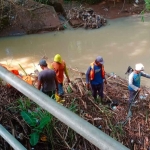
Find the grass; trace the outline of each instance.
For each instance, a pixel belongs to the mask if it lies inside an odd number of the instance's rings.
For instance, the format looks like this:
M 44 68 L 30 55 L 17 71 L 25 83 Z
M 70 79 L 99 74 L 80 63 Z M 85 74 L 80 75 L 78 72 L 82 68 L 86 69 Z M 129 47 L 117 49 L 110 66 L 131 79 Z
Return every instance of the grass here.
M 109 121 L 108 119 L 108 123 L 110 124 L 108 124 L 111 131 L 110 136 L 119 141 L 120 141 L 121 137 L 125 136 L 124 129 L 123 131 L 123 126 L 120 124 L 116 125 L 118 126 L 114 125 L 113 124 L 110 119 Z M 118 135 L 118 133 L 119 133 L 119 134 Z
M 76 104 L 75 103 L 76 98 L 74 98 L 69 107 L 69 111 L 70 110 L 75 113 L 78 111 L 78 105 Z

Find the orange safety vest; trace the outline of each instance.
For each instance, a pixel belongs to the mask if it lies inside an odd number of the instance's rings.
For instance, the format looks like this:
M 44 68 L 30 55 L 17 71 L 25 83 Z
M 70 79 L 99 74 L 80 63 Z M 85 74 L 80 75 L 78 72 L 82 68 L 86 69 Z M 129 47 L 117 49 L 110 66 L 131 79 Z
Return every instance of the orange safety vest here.
M 54 71 L 55 71 L 58 83 L 63 83 L 64 76 L 65 66 L 66 65 L 64 61 L 62 61 L 62 63 L 53 62 L 51 65 L 52 69 L 54 69 Z
M 95 74 L 94 66 L 94 62 L 93 62 L 89 65 L 91 66 L 90 75 L 90 80 L 94 80 Z M 102 65 L 100 66 L 101 70 L 101 75 L 104 80 L 105 77 L 105 73 L 104 66 Z

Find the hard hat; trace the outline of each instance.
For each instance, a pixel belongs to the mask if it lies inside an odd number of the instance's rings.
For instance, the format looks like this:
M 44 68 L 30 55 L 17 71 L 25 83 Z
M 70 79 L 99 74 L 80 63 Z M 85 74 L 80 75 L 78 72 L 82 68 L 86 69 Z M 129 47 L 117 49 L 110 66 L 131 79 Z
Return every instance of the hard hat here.
M 140 63 L 135 65 L 135 70 L 138 71 L 143 71 L 144 69 L 144 68 L 143 64 Z
M 57 62 L 61 63 L 62 61 L 61 56 L 58 54 L 56 54 L 54 58 L 54 61 Z

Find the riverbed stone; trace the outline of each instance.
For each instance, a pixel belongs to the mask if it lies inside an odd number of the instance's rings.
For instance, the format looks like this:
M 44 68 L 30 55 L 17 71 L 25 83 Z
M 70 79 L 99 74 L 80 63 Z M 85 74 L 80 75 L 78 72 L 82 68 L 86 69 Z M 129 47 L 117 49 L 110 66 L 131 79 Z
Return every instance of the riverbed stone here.
M 63 29 L 63 28 L 55 10 L 53 6 L 51 6 L 39 3 L 32 0 L 27 0 L 29 1 L 25 1 L 24 6 L 20 5 L 15 6 L 14 4 L 10 3 L 12 11 L 8 15 L 9 20 L 10 24 L 7 28 L 7 29 L 4 28 L 1 32 L 0 36 L 17 35 L 24 34 L 37 33 L 41 31 L 45 31 L 58 30 Z

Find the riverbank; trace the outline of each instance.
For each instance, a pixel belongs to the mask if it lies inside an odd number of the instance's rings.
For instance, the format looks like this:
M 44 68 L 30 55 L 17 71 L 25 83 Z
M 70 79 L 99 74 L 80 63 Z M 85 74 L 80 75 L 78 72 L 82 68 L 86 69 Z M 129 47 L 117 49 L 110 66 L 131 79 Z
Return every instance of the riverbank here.
M 149 136 L 150 132 L 149 128 L 150 124 L 149 115 L 149 107 L 150 93 L 149 89 L 143 86 L 140 88 L 142 89 L 139 96 L 136 100 L 136 105 L 129 109 L 128 104 L 128 85 L 127 81 L 114 74 L 106 74 L 107 83 L 104 87 L 104 99 L 102 102 L 100 99 L 94 100 L 91 94 L 91 90 L 87 91 L 85 81 L 85 74 L 75 69 L 69 68 L 69 73 L 74 75 L 72 77 L 71 84 L 64 80 L 64 88 L 65 94 L 63 100 L 60 104 L 62 105 L 74 113 L 75 113 L 87 121 L 100 130 L 104 132 L 121 143 L 126 146 L 130 149 L 141 150 L 149 149 L 150 145 L 150 141 Z M 23 144 L 27 149 L 44 150 L 48 149 L 51 145 L 53 150 L 59 149 L 60 150 L 77 149 L 92 150 L 100 150 L 81 136 L 54 117 L 48 115 L 48 113 L 38 106 L 32 101 L 23 95 L 15 89 L 13 87 L 9 88 L 0 84 L 1 98 L 0 105 L 2 106 L 0 111 L 1 115 L 1 124 Z M 29 141 L 32 137 L 33 130 L 41 126 L 43 127 L 38 134 L 36 141 L 32 140 Z M 9 145 L 1 138 L 1 148 L 3 149 L 7 148 L 10 149 Z M 46 116 L 48 122 L 48 117 L 51 117 L 51 119 L 48 126 L 42 126 L 43 121 Z M 34 123 L 34 119 L 36 119 L 36 126 L 30 123 Z M 33 122 L 27 122 L 31 120 Z M 28 118 L 25 116 L 28 115 Z
M 107 19 L 114 19 L 124 17 L 133 16 L 131 15 L 136 15 L 140 14 L 142 10 L 143 10 L 145 5 L 143 4 L 138 4 L 138 5 L 134 3 L 135 2 L 129 3 L 125 2 L 125 3 L 121 1 L 113 1 L 113 0 L 108 3 L 110 4 L 105 3 L 107 2 L 98 3 L 100 4 L 90 5 L 91 6 L 87 5 L 86 6 L 86 7 L 90 7 L 93 8 L 94 11 L 99 14 L 103 16 Z
M 1 22 L 0 37 L 8 36 L 21 35 L 26 34 L 41 33 L 46 32 L 63 30 L 64 28 L 63 23 L 59 19 L 58 14 L 64 13 L 64 10 L 62 9 L 62 5 L 65 10 L 65 4 L 63 3 L 59 3 L 59 9 L 57 9 L 57 7 L 38 3 L 32 0 L 28 0 L 28 1 L 24 0 L 23 3 L 10 3 L 10 2 L 5 4 L 4 8 L 7 8 L 4 12 L 0 12 L 4 14 L 3 19 L 2 17 Z M 104 1 L 100 3 L 92 5 L 84 4 L 83 3 L 83 7 L 87 8 L 91 8 L 94 10 L 93 11 L 107 19 L 112 19 L 116 18 L 125 17 L 137 14 L 140 14 L 141 12 L 144 8 L 144 4 L 138 4 L 138 5 L 133 3 L 129 4 L 130 3 L 124 3 L 121 1 L 115 2 L 109 1 L 109 4 Z M 7 14 L 8 14 L 8 4 L 11 5 L 11 14 L 9 10 L 9 14 L 10 15 L 4 15 Z
M 22 0 L 11 1 L 5 0 L 7 1 L 3 1 L 3 5 L 1 7 L 3 8 L 0 12 L 2 15 L 0 22 L 0 36 L 9 36 L 20 35 L 37 33 L 47 31 L 47 32 L 50 31 L 59 30 L 63 29 L 63 28 L 55 10 L 53 6 L 43 4 L 36 2 L 33 0 L 28 0 L 20 1 Z

